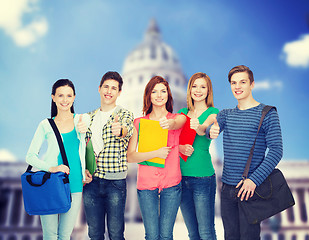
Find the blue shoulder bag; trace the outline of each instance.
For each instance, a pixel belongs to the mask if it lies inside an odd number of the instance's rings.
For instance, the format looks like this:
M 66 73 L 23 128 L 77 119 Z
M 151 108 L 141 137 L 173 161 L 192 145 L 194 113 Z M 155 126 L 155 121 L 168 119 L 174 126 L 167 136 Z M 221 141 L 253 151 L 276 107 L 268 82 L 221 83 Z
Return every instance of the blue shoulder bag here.
M 21 174 L 21 180 L 25 211 L 30 215 L 43 215 L 65 213 L 70 209 L 71 205 L 71 195 L 70 191 L 69 178 L 67 174 L 62 172 L 58 172 L 54 173 L 43 171 L 39 171 L 35 172 L 31 171 L 32 167 L 33 166 L 29 165 L 25 173 Z M 49 122 L 54 131 L 55 135 L 57 139 L 63 161 L 64 164 L 69 167 L 67 158 L 61 136 L 55 123 L 53 119 L 48 119 Z

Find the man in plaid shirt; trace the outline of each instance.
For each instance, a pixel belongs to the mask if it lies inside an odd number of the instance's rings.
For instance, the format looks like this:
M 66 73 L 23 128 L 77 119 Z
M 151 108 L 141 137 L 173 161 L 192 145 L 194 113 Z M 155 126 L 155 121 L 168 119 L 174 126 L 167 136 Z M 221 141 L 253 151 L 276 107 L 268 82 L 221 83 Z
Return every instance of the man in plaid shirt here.
M 121 92 L 123 81 L 121 76 L 116 72 L 107 72 L 102 78 L 99 88 L 99 92 L 101 99 L 101 107 L 90 113 L 91 122 L 86 134 L 86 142 L 91 141 L 96 161 L 96 168 L 92 176 L 93 178 L 92 182 L 84 186 L 83 197 L 87 223 L 88 225 L 88 234 L 91 239 L 104 239 L 105 229 L 105 216 L 107 220 L 107 228 L 110 240 L 124 240 L 124 217 L 126 197 L 127 156 L 126 158 L 128 142 L 133 133 L 133 124 L 134 118 L 132 112 L 116 105 L 116 101 Z

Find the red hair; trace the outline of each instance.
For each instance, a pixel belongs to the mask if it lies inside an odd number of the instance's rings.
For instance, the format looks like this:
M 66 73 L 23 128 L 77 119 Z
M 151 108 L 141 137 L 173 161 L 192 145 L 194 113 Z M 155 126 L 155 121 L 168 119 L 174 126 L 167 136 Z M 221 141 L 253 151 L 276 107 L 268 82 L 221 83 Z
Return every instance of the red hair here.
M 157 84 L 161 83 L 165 85 L 167 89 L 168 95 L 168 99 L 166 105 L 166 107 L 167 111 L 172 113 L 173 111 L 173 100 L 170 88 L 168 83 L 163 77 L 159 76 L 153 76 L 148 83 L 145 88 L 143 100 L 143 114 L 146 115 L 150 113 L 151 113 L 152 109 L 151 95 L 152 91 L 156 85 Z

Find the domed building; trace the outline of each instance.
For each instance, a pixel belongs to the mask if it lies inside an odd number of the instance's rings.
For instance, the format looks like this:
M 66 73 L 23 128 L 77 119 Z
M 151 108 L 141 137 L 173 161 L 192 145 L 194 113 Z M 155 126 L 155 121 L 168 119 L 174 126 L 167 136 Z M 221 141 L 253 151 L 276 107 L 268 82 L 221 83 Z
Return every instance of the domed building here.
M 182 69 L 180 62 L 176 54 L 169 45 L 162 41 L 160 31 L 156 21 L 152 18 L 145 33 L 144 40 L 134 49 L 129 53 L 124 62 L 122 73 L 124 84 L 121 95 L 117 101 L 118 104 L 133 112 L 135 118 L 142 116 L 143 100 L 144 89 L 149 80 L 154 76 L 158 75 L 164 77 L 169 83 L 171 89 L 174 102 L 174 113 L 186 106 L 186 99 L 187 81 Z M 126 208 L 126 219 L 129 221 L 141 220 L 140 210 L 137 205 L 136 186 L 137 164 L 130 164 L 128 176 L 128 196 Z M 215 142 L 212 142 L 210 146 L 210 152 L 216 165 L 218 161 Z
M 127 57 L 124 62 L 122 73 L 122 76 L 124 80 L 124 87 L 121 95 L 119 99 L 118 104 L 130 110 L 134 113 L 134 117 L 138 117 L 142 115 L 143 96 L 145 87 L 149 80 L 154 76 L 158 75 L 164 77 L 169 82 L 174 101 L 174 112 L 177 112 L 181 108 L 186 107 L 186 90 L 187 82 L 182 70 L 179 60 L 172 48 L 161 40 L 161 36 L 159 28 L 155 20 L 152 19 L 145 34 L 143 42 L 138 45 Z
M 143 93 L 145 86 L 152 76 L 161 75 L 169 81 L 173 94 L 175 112 L 186 105 L 186 80 L 177 57 L 171 47 L 161 41 L 160 32 L 156 22 L 152 19 L 145 34 L 145 39 L 128 56 L 125 60 L 123 68 L 124 88 L 118 103 L 134 112 L 136 118 L 141 115 Z M 278 166 L 284 174 L 294 196 L 296 204 L 291 208 L 263 222 L 262 226 L 261 240 L 309 240 L 309 159 L 301 160 L 294 159 L 293 161 L 281 161 Z M 27 167 L 26 161 L 13 161 L 7 153 L 5 159 L 0 159 L 0 240 L 43 240 L 39 216 L 29 216 L 24 210 L 20 177 Z M 125 235 L 126 239 L 144 239 L 144 231 L 136 193 L 136 170 L 137 164 L 130 164 L 127 185 L 126 226 Z M 216 230 L 218 240 L 223 240 L 223 228 L 220 213 L 220 194 L 222 163 L 217 156 L 213 140 L 210 150 L 216 170 L 218 185 L 218 191 L 216 195 Z M 88 239 L 87 234 L 87 227 L 83 208 L 82 206 L 71 239 L 76 240 Z M 174 239 L 188 239 L 186 227 L 179 214 L 174 229 Z

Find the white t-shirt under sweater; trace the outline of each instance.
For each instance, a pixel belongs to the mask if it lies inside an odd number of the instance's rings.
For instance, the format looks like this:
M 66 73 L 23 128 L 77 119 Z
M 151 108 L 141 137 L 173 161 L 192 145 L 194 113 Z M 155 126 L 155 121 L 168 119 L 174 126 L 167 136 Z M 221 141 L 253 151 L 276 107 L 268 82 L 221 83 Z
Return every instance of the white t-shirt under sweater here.
M 102 133 L 103 127 L 107 122 L 107 121 L 114 111 L 116 107 L 110 110 L 111 111 L 104 112 L 100 110 L 95 114 L 91 127 L 92 136 L 91 138 L 94 152 L 96 156 L 102 151 L 104 143 L 103 144 Z

